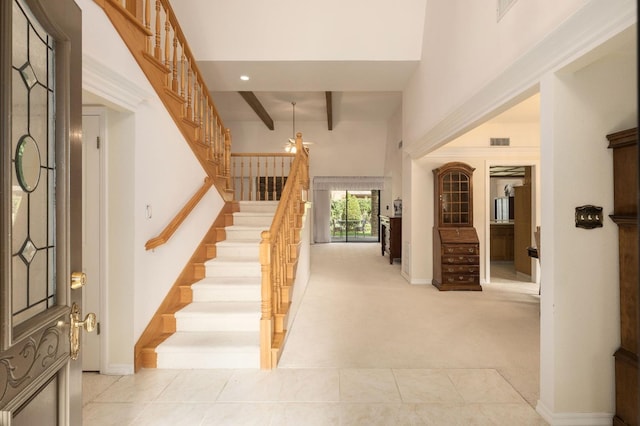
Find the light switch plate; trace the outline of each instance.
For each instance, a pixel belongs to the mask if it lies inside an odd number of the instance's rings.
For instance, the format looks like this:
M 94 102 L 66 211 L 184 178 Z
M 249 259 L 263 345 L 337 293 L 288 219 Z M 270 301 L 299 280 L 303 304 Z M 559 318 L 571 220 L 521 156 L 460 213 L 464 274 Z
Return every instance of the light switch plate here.
M 576 207 L 575 212 L 575 226 L 581 228 L 588 229 L 592 229 L 603 226 L 602 211 L 602 207 L 591 205 L 585 205 L 583 206 Z

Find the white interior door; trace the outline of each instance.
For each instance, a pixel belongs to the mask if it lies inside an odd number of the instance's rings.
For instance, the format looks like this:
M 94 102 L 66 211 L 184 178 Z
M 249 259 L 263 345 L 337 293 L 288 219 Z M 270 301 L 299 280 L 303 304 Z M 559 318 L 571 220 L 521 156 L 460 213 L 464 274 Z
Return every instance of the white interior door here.
M 84 289 L 83 296 L 83 304 L 85 312 L 94 312 L 98 318 L 102 318 L 101 307 L 102 282 L 101 259 L 102 236 L 101 232 L 102 214 L 101 171 L 101 151 L 100 147 L 103 121 L 104 114 L 100 114 L 97 108 L 83 108 L 83 117 L 82 121 L 83 133 L 83 252 L 84 271 L 90 279 Z M 82 371 L 101 371 L 102 338 L 99 323 L 96 332 L 86 334 L 82 342 Z

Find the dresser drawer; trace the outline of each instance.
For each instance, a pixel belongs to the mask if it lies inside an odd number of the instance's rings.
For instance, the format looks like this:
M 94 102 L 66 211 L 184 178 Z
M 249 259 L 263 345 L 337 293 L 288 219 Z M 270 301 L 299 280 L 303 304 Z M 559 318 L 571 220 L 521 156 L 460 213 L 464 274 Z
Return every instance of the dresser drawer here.
M 473 255 L 447 255 L 442 257 L 442 263 L 443 265 L 456 264 L 479 265 L 479 256 Z
M 444 244 L 446 245 L 442 245 L 442 255 L 444 256 L 454 254 L 477 255 L 479 254 L 479 247 L 476 245 L 448 245 Z
M 443 280 L 442 280 L 444 284 L 454 284 L 452 283 L 460 284 L 464 283 L 465 284 L 479 284 L 479 275 L 450 274 L 443 274 Z
M 479 274 L 479 265 L 465 265 L 443 264 L 442 267 L 442 274 Z

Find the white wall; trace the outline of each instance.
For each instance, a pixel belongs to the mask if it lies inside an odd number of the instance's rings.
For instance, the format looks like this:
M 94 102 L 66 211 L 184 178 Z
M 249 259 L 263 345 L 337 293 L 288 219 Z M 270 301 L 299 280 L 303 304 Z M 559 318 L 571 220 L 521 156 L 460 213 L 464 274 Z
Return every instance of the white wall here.
M 627 0 L 571 0 L 559 3 L 549 0 L 532 2 L 518 1 L 500 22 L 496 22 L 494 3 L 478 2 L 470 4 L 461 0 L 436 0 L 428 2 L 425 20 L 422 61 L 403 93 L 403 136 L 408 152 L 414 157 L 423 155 L 475 127 L 521 96 L 533 93 L 541 75 L 576 59 L 636 21 L 635 3 Z
M 296 132 L 302 132 L 303 141 L 314 142 L 310 147 L 310 176 L 382 176 L 384 172 L 384 158 L 382 154 L 386 148 L 387 124 L 381 121 L 365 121 L 341 122 L 335 125 L 332 131 L 328 131 L 326 122 L 296 122 Z M 233 152 L 283 152 L 284 145 L 293 135 L 292 122 L 275 122 L 275 131 L 270 131 L 261 121 L 245 121 L 224 123 L 232 130 Z
M 542 236 L 542 291 L 543 319 L 541 330 L 541 389 L 539 411 L 550 413 L 603 413 L 602 418 L 610 420 L 613 412 L 614 376 L 613 354 L 619 345 L 619 333 L 617 227 L 607 216 L 613 211 L 612 154 L 605 136 L 613 132 L 637 126 L 637 58 L 635 53 L 628 55 L 613 54 L 577 71 L 546 76 L 541 85 L 541 96 L 548 104 L 542 117 L 542 159 L 545 172 L 542 183 L 543 191 Z M 586 230 L 574 227 L 574 208 L 586 204 L 603 206 L 604 227 Z
M 387 179 L 385 183 L 385 189 L 381 191 L 380 200 L 381 213 L 385 215 L 394 215 L 393 204 L 393 199 L 402 198 L 402 162 L 403 152 L 399 145 L 402 141 L 402 110 L 399 108 L 388 121 L 384 165 L 384 175 Z
M 421 50 L 423 17 L 426 0 L 399 0 L 395 2 L 380 0 L 325 0 L 321 2 L 301 2 L 294 0 L 282 0 L 275 2 L 266 2 L 259 0 L 246 0 L 242 2 L 201 0 L 174 0 L 171 4 L 179 18 L 191 24 L 182 28 L 188 40 L 193 41 L 191 48 L 199 61 L 219 60 L 230 61 L 275 60 L 312 61 L 329 60 L 418 60 Z M 193 37 L 189 35 L 206 32 L 210 37 Z M 242 17 L 242 21 L 228 19 L 224 17 Z
M 104 13 L 92 0 L 76 0 L 83 11 L 83 57 L 87 59 L 83 69 L 83 88 L 124 112 L 109 112 L 105 145 L 108 151 L 107 158 L 108 248 L 109 258 L 107 266 L 108 304 L 105 342 L 109 348 L 108 370 L 119 373 L 133 371 L 133 346 L 162 300 L 222 207 L 223 201 L 215 189 L 211 189 L 169 242 L 153 251 L 146 251 L 144 247 L 147 240 L 158 235 L 185 203 L 202 184 L 205 174 L 182 136 L 135 61 Z M 144 99 L 132 100 L 122 87 L 147 95 Z

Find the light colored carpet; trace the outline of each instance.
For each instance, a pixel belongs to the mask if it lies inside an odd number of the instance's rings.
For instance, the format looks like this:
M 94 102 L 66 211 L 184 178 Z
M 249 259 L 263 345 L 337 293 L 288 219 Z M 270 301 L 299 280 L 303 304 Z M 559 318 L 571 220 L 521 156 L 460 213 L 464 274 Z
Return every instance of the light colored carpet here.
M 483 292 L 440 292 L 432 285 L 410 285 L 400 274 L 400 264 L 390 265 L 387 257 L 381 257 L 379 244 L 334 243 L 311 246 L 312 275 L 289 335 L 279 368 L 384 368 L 473 369 L 494 368 L 534 407 L 537 401 L 539 390 L 539 301 L 537 284 L 512 281 L 514 274 L 508 270 L 510 264 L 493 266 L 493 283 L 483 285 Z

